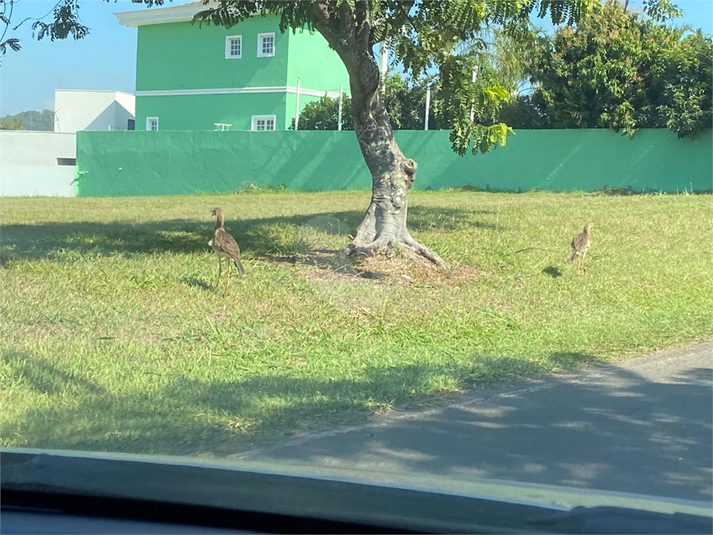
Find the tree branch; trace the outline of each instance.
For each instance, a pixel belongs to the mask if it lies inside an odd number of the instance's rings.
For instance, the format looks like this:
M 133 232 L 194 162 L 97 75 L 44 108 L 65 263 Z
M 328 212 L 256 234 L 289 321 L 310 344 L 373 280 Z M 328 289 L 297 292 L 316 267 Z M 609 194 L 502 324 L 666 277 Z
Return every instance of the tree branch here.
M 369 47 L 370 35 L 370 14 L 369 3 L 366 1 L 357 1 L 355 10 L 356 28 L 356 37 L 359 42 Z
M 341 56 L 348 44 L 344 42 L 340 34 L 339 28 L 336 23 L 329 8 L 325 2 L 317 2 L 312 5 L 313 23 L 315 27 L 323 36 L 331 47 Z
M 0 44 L 4 43 L 4 39 L 11 24 L 12 14 L 14 10 L 14 3 L 10 2 L 9 14 L 6 16 L 6 11 L 7 9 L 5 0 L 2 0 L 1 4 L 2 4 L 3 8 L 2 15 L 6 21 L 4 29 L 2 34 L 0 37 Z
M 342 36 L 346 38 L 347 41 L 353 41 L 355 36 L 355 14 L 348 2 L 344 1 L 339 7 L 339 16 Z M 363 2 L 358 1 L 355 3 L 359 4 Z
M 13 28 L 13 32 L 19 28 L 26 22 L 31 20 L 36 21 L 40 21 L 46 18 L 50 15 L 61 5 L 63 0 L 59 0 L 54 6 L 51 10 L 44 15 L 40 17 L 27 17 L 21 21 L 15 26 Z M 4 38 L 4 33 L 3 36 Z

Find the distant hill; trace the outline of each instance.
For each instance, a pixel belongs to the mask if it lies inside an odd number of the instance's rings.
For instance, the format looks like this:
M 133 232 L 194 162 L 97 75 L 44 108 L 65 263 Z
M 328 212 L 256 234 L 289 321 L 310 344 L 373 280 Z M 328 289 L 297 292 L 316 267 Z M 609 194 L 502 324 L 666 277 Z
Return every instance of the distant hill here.
M 22 130 L 45 131 L 54 131 L 54 111 L 47 109 L 40 111 L 34 110 L 24 111 L 14 115 L 8 115 L 0 119 L 0 129 L 7 130 Z

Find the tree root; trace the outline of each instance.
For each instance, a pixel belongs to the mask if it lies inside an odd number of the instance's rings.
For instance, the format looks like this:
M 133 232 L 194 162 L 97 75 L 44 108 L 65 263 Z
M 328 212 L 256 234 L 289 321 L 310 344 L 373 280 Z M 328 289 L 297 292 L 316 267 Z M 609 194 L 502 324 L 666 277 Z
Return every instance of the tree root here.
M 414 251 L 414 252 L 432 262 L 443 269 L 447 269 L 448 267 L 447 263 L 434 251 L 413 239 L 410 234 L 406 236 L 405 245 Z
M 443 269 L 447 269 L 448 265 L 439 255 L 425 246 L 418 242 L 409 235 L 402 240 L 394 241 L 381 237 L 373 242 L 365 245 L 358 245 L 354 242 L 347 245 L 348 256 L 353 257 L 362 257 L 380 254 L 385 254 L 395 246 L 399 246 L 414 260 L 420 260 L 425 259 Z

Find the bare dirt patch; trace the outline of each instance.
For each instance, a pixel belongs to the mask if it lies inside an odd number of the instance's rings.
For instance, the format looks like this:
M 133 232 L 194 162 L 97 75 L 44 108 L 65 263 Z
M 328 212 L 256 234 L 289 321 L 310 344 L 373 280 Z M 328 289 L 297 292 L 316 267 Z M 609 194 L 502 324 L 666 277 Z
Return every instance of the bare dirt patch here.
M 336 282 L 356 284 L 370 283 L 380 285 L 415 286 L 432 285 L 455 286 L 469 282 L 477 278 L 478 272 L 471 267 L 455 264 L 446 269 L 439 268 L 431 263 L 415 260 L 410 256 L 398 251 L 392 251 L 386 255 L 377 255 L 358 258 L 349 258 L 345 250 L 317 248 L 297 255 L 293 261 L 301 273 L 311 281 Z

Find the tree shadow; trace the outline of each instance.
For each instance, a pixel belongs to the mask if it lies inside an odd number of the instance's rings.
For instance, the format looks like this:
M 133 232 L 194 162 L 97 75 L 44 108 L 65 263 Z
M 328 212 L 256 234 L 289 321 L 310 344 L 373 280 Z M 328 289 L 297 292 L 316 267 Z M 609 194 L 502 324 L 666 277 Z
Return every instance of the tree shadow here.
M 85 394 L 102 395 L 106 393 L 104 388 L 92 381 L 75 373 L 69 373 L 28 353 L 19 351 L 4 351 L 2 355 L 2 361 L 10 367 L 12 376 L 16 378 L 21 378 L 28 383 L 33 390 L 43 394 L 52 395 L 64 390 Z
M 123 221 L 109 222 L 49 222 L 36 225 L 16 224 L 3 225 L 0 247 L 0 265 L 8 265 L 15 261 L 33 259 L 65 260 L 78 256 L 116 256 L 129 257 L 167 252 L 178 253 L 196 253 L 210 250 L 207 242 L 212 238 L 213 224 L 210 220 L 174 219 L 136 223 Z M 226 223 L 226 229 L 236 237 L 243 253 L 253 257 L 282 256 L 293 256 L 299 229 L 317 217 L 324 216 L 338 219 L 351 229 L 356 229 L 364 212 L 355 210 L 287 216 L 232 220 Z M 496 226 L 476 220 L 471 212 L 463 209 L 426 207 L 417 205 L 409 210 L 409 228 L 418 231 L 438 229 L 457 230 L 472 227 L 495 230 Z
M 503 226 L 490 223 L 479 220 L 476 216 L 483 215 L 491 215 L 495 212 L 484 210 L 468 210 L 460 208 L 450 207 L 440 207 L 436 208 L 419 205 L 409 206 L 408 218 L 408 228 L 415 231 L 424 231 L 436 229 L 454 231 L 469 228 L 475 228 L 489 230 L 505 230 Z
M 177 375 L 139 392 L 106 392 L 84 377 L 79 379 L 20 353 L 4 354 L 16 374 L 22 374 L 37 390 L 52 395 L 69 386 L 85 394 L 78 405 L 58 404 L 28 412 L 20 423 L 2 422 L 2 436 L 24 437 L 25 447 L 218 457 L 247 453 L 257 446 L 277 445 L 292 435 L 343 426 L 375 423 L 367 429 L 357 428 L 262 451 L 262 460 L 317 465 L 321 463 L 367 470 L 427 472 L 444 477 L 481 477 L 658 495 L 697 500 L 712 500 L 711 369 L 693 369 L 678 373 L 668 383 L 650 379 L 634 371 L 599 363 L 595 374 L 579 376 L 546 376 L 545 371 L 554 368 L 568 369 L 597 360 L 586 354 L 559 352 L 538 362 L 474 356 L 471 365 L 399 365 L 367 368 L 359 378 L 324 380 L 292 373 L 300 362 L 289 363 L 272 375 L 256 374 L 241 380 L 203 380 Z M 449 394 L 425 396 L 411 394 L 435 376 L 452 379 L 463 387 L 480 386 L 466 395 Z M 537 379 L 507 387 L 484 386 L 480 379 L 486 373 L 498 384 L 529 374 Z M 373 415 L 384 408 L 403 410 L 396 419 L 387 415 L 380 425 Z M 229 415 L 230 424 L 214 422 L 207 414 Z M 427 412 L 408 412 L 426 405 L 433 408 Z
M 573 380 L 557 378 L 499 395 L 483 396 L 412 418 L 401 418 L 371 429 L 335 434 L 292 446 L 269 450 L 260 456 L 273 462 L 318 464 L 362 470 L 399 471 L 429 473 L 441 477 L 486 478 L 665 496 L 670 498 L 713 501 L 712 414 L 711 368 L 695 369 L 675 376 L 670 383 L 650 379 L 633 371 L 606 365 L 600 369 L 606 380 L 587 377 Z
M 166 370 L 172 377 L 162 388 L 151 387 L 141 392 L 107 392 L 88 379 L 74 376 L 41 362 L 27 352 L 3 353 L 3 360 L 11 363 L 13 376 L 18 380 L 29 380 L 33 389 L 54 395 L 69 389 L 83 395 L 80 405 L 62 403 L 29 412 L 18 428 L 6 422 L 0 424 L 0 436 L 24 436 L 31 447 L 144 453 L 222 456 L 239 453 L 256 444 L 270 444 L 294 433 L 318 430 L 344 424 L 356 425 L 367 422 L 371 416 L 387 407 L 394 409 L 414 409 L 424 404 L 445 403 L 452 395 L 422 396 L 413 393 L 436 375 L 459 384 L 464 388 L 475 384 L 486 385 L 516 377 L 542 375 L 545 366 L 566 369 L 591 360 L 588 356 L 572 353 L 558 353 L 538 363 L 505 357 L 489 358 L 474 356 L 471 365 L 396 365 L 388 367 L 370 367 L 360 379 L 326 380 L 292 374 L 297 364 L 287 361 L 284 369 L 251 376 L 243 380 L 199 380 Z M 230 414 L 235 424 L 221 427 L 195 414 Z M 257 400 L 268 400 L 264 407 L 255 409 Z M 284 399 L 287 394 L 289 404 L 272 402 Z M 37 368 L 41 373 L 26 373 Z

